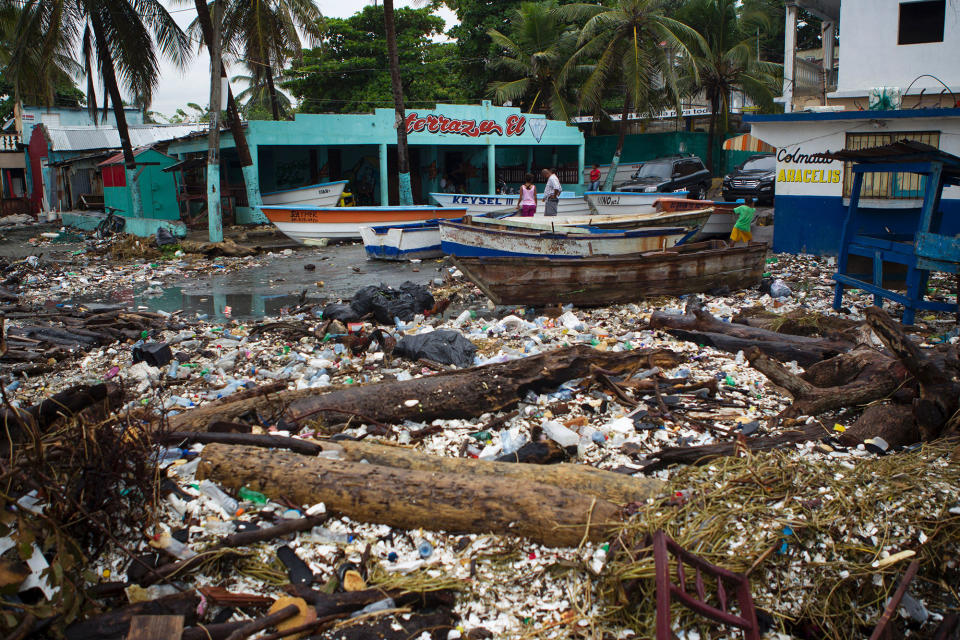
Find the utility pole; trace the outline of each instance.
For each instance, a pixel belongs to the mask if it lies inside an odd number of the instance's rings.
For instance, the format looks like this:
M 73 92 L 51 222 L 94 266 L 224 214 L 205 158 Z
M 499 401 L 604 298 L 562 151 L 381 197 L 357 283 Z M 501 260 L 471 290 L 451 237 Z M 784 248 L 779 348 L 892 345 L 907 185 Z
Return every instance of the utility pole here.
M 413 205 L 411 184 L 403 92 L 399 68 L 394 12 L 394 0 L 384 0 L 384 17 L 390 69 L 392 90 L 395 108 L 395 122 L 397 134 L 398 168 L 398 192 L 400 205 Z
M 207 185 L 208 230 L 210 242 L 223 242 L 223 234 L 220 185 L 220 124 L 221 102 L 221 56 L 222 0 L 214 0 L 212 20 L 212 40 L 210 44 L 211 76 L 210 104 L 209 111 L 210 117 L 208 141 Z

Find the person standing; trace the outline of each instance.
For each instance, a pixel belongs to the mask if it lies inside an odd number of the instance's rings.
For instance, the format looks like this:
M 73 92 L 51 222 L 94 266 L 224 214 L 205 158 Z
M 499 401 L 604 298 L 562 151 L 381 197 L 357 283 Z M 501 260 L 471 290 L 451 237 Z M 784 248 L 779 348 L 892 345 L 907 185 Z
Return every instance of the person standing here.
M 546 216 L 556 216 L 558 212 L 558 204 L 559 198 L 562 188 L 554 169 L 545 169 L 542 170 L 542 174 L 546 181 L 546 185 L 544 191 L 544 212 Z
M 518 210 L 521 217 L 532 217 L 536 211 L 536 188 L 534 182 L 534 175 L 528 172 L 525 176 L 525 182 L 520 188 L 520 197 L 518 201 Z
M 601 174 L 600 169 L 598 164 L 593 164 L 592 170 L 591 170 L 589 175 L 590 183 L 589 191 L 598 191 L 600 183 L 601 178 Z
M 738 216 L 737 220 L 734 225 L 730 237 L 731 245 L 740 242 L 750 243 L 752 238 L 751 226 L 756 213 L 754 206 L 754 199 L 749 197 L 745 199 L 745 204 L 739 206 L 734 209 L 734 213 Z

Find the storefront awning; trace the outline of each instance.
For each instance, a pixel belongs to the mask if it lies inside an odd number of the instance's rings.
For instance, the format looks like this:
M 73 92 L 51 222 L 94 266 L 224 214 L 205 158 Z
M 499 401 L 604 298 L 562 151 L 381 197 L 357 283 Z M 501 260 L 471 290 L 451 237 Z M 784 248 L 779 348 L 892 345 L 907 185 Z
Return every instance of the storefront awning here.
M 723 144 L 723 149 L 728 150 L 758 152 L 766 152 L 768 153 L 777 151 L 774 147 L 759 139 L 749 134 L 744 134 L 726 140 Z

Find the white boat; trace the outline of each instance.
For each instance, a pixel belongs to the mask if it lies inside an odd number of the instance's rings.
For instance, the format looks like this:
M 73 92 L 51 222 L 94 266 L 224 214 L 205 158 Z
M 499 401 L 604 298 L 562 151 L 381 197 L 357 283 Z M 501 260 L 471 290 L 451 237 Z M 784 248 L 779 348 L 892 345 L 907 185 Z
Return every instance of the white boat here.
M 431 193 L 431 197 L 443 207 L 466 207 L 469 214 L 485 215 L 495 213 L 506 213 L 517 210 L 519 195 L 495 195 Z M 558 202 L 558 216 L 583 215 L 591 214 L 591 210 L 584 197 L 578 196 L 572 192 L 561 192 Z M 537 194 L 537 213 L 544 214 L 544 203 L 542 194 Z
M 666 194 L 659 192 L 636 192 L 615 191 L 611 192 L 601 191 L 589 191 L 584 194 L 585 199 L 596 213 L 602 215 L 617 215 L 637 213 L 647 213 L 655 211 L 654 203 Z M 683 198 L 687 197 L 687 191 L 669 194 L 674 197 Z
M 446 254 L 462 257 L 578 257 L 624 255 L 664 249 L 673 246 L 689 234 L 688 230 L 681 227 L 655 228 L 651 227 L 632 230 L 609 230 L 585 227 L 565 227 L 555 230 L 542 230 L 507 224 L 498 224 L 496 220 L 488 219 L 481 222 L 469 218 L 459 222 L 444 220 L 440 222 L 441 247 Z
M 334 239 L 361 239 L 360 228 L 364 226 L 393 226 L 413 222 L 421 222 L 438 218 L 448 219 L 463 217 L 467 210 L 432 206 L 319 207 L 304 205 L 264 205 L 263 210 L 265 215 L 282 233 L 295 240 L 302 242 L 323 238 Z
M 367 226 L 359 227 L 367 257 L 371 259 L 394 260 L 398 261 L 406 260 L 436 258 L 444 255 L 441 246 L 439 227 L 440 223 L 439 218 L 427 221 L 410 223 L 399 225 Z
M 348 182 L 345 180 L 323 183 L 261 194 L 263 205 L 307 205 L 321 207 L 331 207 L 336 206 Z

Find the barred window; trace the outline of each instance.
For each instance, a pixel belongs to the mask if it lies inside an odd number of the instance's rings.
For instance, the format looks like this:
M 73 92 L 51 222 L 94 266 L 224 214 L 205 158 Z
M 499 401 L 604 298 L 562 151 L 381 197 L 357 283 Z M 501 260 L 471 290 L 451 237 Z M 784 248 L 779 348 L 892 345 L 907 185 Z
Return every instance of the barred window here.
M 868 173 L 864 175 L 860 197 L 867 199 L 907 200 L 922 198 L 925 177 L 912 173 L 889 173 Z M 846 133 L 846 150 L 858 150 L 887 145 L 903 140 L 919 142 L 939 148 L 940 132 L 922 132 L 862 133 Z M 844 184 L 843 197 L 851 197 L 853 182 L 852 163 L 846 162 L 844 166 Z

